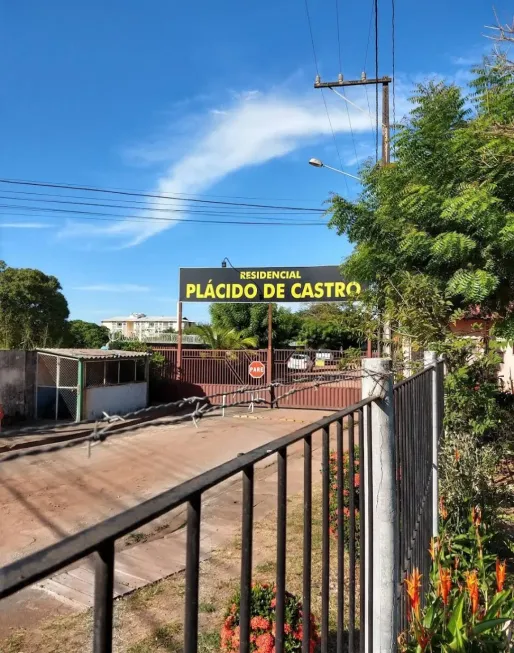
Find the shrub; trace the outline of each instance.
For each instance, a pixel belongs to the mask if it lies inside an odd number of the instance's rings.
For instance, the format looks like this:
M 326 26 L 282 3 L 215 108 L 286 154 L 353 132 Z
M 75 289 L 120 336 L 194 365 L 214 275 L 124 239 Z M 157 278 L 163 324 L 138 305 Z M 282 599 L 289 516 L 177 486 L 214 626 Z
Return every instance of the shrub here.
M 345 548 L 349 548 L 350 542 L 350 492 L 352 489 L 354 494 L 355 520 L 355 547 L 356 555 L 359 555 L 360 529 L 360 523 L 359 500 L 360 493 L 359 450 L 356 446 L 353 473 L 350 475 L 350 463 L 349 452 L 344 452 L 343 457 L 343 532 Z M 331 534 L 337 537 L 338 531 L 338 492 L 337 469 L 337 452 L 331 452 L 329 465 L 330 491 L 330 509 L 329 513 Z
M 487 531 L 482 521 L 480 510 L 475 508 L 472 512 L 471 523 L 467 532 L 451 537 L 444 528 L 440 538 L 433 540 L 430 549 L 433 565 L 430 580 L 430 590 L 424 609 L 420 603 L 421 576 L 416 568 L 405 581 L 408 601 L 409 630 L 400 637 L 400 650 L 409 652 L 480 651 L 509 651 L 509 640 L 512 635 L 514 608 L 514 591 L 506 586 L 506 563 L 491 554 L 489 545 L 493 538 Z
M 250 640 L 250 650 L 259 653 L 272 653 L 275 649 L 276 615 L 276 588 L 266 584 L 253 583 L 251 592 L 250 627 L 251 631 Z M 285 600 L 285 644 L 284 649 L 289 653 L 302 652 L 303 625 L 302 603 L 293 595 L 286 591 Z M 240 596 L 239 591 L 233 598 L 225 615 L 225 619 L 221 634 L 221 651 L 228 653 L 235 653 L 239 651 L 240 610 Z M 310 652 L 314 653 L 318 640 L 317 628 L 314 618 L 311 613 L 310 618 Z
M 500 359 L 493 342 L 485 352 L 477 351 L 476 345 L 468 340 L 453 339 L 447 343 L 444 352 L 446 359 L 444 437 L 441 443 L 439 464 L 440 472 L 440 492 L 444 495 L 449 516 L 447 527 L 457 532 L 466 531 L 469 512 L 473 507 L 478 505 L 489 524 L 494 528 L 502 515 L 503 507 L 512 503 L 512 494 L 507 487 L 497 484 L 497 476 L 501 461 L 505 454 L 508 441 L 512 436 L 513 413 L 507 406 L 499 390 L 496 376 Z

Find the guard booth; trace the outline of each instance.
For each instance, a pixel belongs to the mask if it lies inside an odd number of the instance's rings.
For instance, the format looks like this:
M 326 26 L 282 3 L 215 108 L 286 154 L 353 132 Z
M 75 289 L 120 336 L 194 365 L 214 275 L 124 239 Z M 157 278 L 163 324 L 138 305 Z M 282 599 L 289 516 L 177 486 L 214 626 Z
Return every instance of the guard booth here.
M 105 413 L 112 415 L 119 415 L 148 406 L 149 382 L 149 366 L 150 354 L 143 352 L 132 352 L 117 350 L 87 349 L 63 349 L 38 349 L 37 354 L 36 393 L 36 418 L 43 419 L 80 421 L 87 419 L 101 419 Z

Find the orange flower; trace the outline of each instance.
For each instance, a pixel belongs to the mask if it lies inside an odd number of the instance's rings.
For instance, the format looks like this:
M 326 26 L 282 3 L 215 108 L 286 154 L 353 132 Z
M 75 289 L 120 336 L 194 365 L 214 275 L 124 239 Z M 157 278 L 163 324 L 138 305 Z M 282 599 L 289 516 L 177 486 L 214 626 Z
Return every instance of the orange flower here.
M 496 575 L 497 591 L 500 592 L 503 590 L 505 580 L 506 572 L 506 564 L 505 559 L 502 563 L 498 558 L 496 561 Z
M 423 627 L 421 627 L 421 630 L 417 633 L 416 637 L 418 644 L 421 649 L 421 651 L 425 651 L 425 650 L 430 642 L 431 638 L 431 636 L 429 632 Z
M 444 503 L 444 499 L 441 495 L 440 500 L 440 514 L 444 521 L 445 520 L 446 520 L 448 516 L 448 513 Z
M 451 571 L 440 566 L 439 569 L 439 592 L 445 606 L 448 604 L 448 597 L 451 590 Z
M 439 545 L 438 541 L 434 538 L 432 536 L 429 549 L 429 553 L 432 560 L 434 562 L 438 551 Z
M 265 630 L 269 629 L 270 625 L 269 621 L 265 618 L 261 616 L 256 616 L 251 619 L 250 626 L 252 630 L 259 630 L 257 629 Z
M 470 596 L 472 614 L 474 615 L 478 612 L 479 596 L 479 590 L 478 583 L 477 572 L 478 571 L 474 570 L 466 573 L 466 584 L 468 592 Z
M 460 454 L 459 450 L 456 449 L 455 452 L 455 459 L 457 463 L 460 461 Z
M 481 523 L 481 510 L 479 506 L 476 506 L 472 508 L 472 521 L 474 526 L 476 527 L 480 525 Z
M 409 604 L 410 611 L 414 612 L 415 616 L 419 619 L 420 600 L 421 576 L 418 569 L 414 568 L 413 573 L 404 580 L 407 588 L 407 592 L 409 599 Z

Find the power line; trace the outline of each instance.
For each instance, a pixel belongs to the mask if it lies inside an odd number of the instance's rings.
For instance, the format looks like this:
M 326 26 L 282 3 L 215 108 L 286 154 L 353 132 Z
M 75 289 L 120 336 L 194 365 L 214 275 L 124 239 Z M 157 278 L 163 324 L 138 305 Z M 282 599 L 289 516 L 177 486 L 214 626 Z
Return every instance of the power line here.
M 369 21 L 368 28 L 368 33 L 363 70 L 366 72 L 368 55 L 371 38 L 371 34 L 373 21 L 374 9 L 374 0 L 372 0 L 371 5 Z M 365 87 L 365 91 L 368 108 L 368 110 L 370 117 L 370 122 L 371 128 L 373 131 L 373 123 L 371 119 L 372 114 L 370 104 L 367 85 Z
M 311 19 L 308 4 L 308 0 L 305 0 L 305 6 L 311 42 L 314 61 L 317 76 L 319 79 L 319 69 L 314 40 Z M 344 167 L 335 135 L 326 100 L 322 88 L 321 90 L 322 98 L 331 132 L 341 169 Z M 344 179 L 347 193 L 349 193 L 348 183 L 346 177 Z
M 11 198 L 17 200 L 22 199 L 26 201 L 36 201 L 31 199 L 32 196 L 39 197 L 50 197 L 59 199 L 68 198 L 75 200 L 80 199 L 91 199 L 91 197 L 86 195 L 52 193 L 33 191 L 13 190 L 3 188 L 1 192 L 13 195 L 30 196 L 21 198 L 17 197 Z M 185 199 L 174 200 L 174 204 L 158 201 L 116 198 L 117 199 L 104 198 L 100 198 L 104 202 L 120 202 L 141 205 L 136 207 L 127 206 L 123 208 L 134 208 L 141 211 L 141 207 L 147 207 L 150 205 L 156 205 L 160 207 L 176 207 L 178 202 L 187 202 Z M 224 206 L 219 208 L 225 211 L 235 211 L 240 210 L 239 207 Z M 311 208 L 297 214 L 300 215 L 305 212 L 322 213 L 323 209 Z M 218 207 L 206 207 L 206 210 L 218 211 Z M 251 207 L 246 209 L 248 211 L 258 211 Z M 192 210 L 185 208 L 180 210 L 189 212 Z M 267 210 L 266 215 L 276 213 Z M 106 206 L 116 206 L 113 204 L 106 204 Z M 292 212 L 288 214 L 296 214 Z
M 128 206 L 117 204 L 106 204 L 103 202 L 90 202 L 76 201 L 72 196 L 67 199 L 40 199 L 22 198 L 0 195 L 0 199 L 15 201 L 21 201 L 38 202 L 48 204 L 62 204 L 76 206 L 90 206 L 102 208 L 130 210 L 143 211 L 141 210 L 165 213 L 194 214 L 230 217 L 240 215 L 247 215 L 252 217 L 273 219 L 278 215 L 285 219 L 281 211 L 274 211 L 255 213 L 249 210 L 242 211 L 241 209 L 237 209 L 238 213 L 229 209 L 216 210 L 209 208 L 190 209 L 188 208 L 169 208 L 149 206 L 142 207 L 136 206 Z M 321 215 L 321 211 L 311 214 L 292 212 L 286 212 L 287 217 L 292 215 L 304 217 L 310 219 L 317 215 Z M 53 207 L 42 207 L 36 206 L 31 208 L 40 210 L 49 210 Z M 20 205 L 9 205 L 12 209 Z M 21 207 L 24 208 L 30 208 L 32 207 Z
M 108 214 L 97 213 L 93 212 L 71 211 L 55 209 L 53 211 L 62 211 L 63 215 L 54 215 L 42 216 L 46 218 L 66 218 L 69 213 L 80 214 L 82 220 L 93 220 L 97 221 L 138 223 L 147 224 L 155 222 L 176 223 L 219 224 L 257 226 L 286 226 L 290 227 L 321 226 L 326 227 L 328 223 L 322 222 L 312 222 L 262 221 L 226 220 L 204 220 L 200 219 L 152 217 L 115 216 Z M 33 215 L 20 213 L 14 214 L 10 213 L 0 213 L 0 215 L 7 217 L 34 217 Z M 6 208 L 5 205 L 0 205 L 0 208 Z M 33 208 L 34 212 L 39 209 Z M 52 209 L 42 209 L 48 211 Z
M 226 206 L 252 207 L 256 208 L 273 209 L 308 212 L 316 211 L 323 213 L 323 209 L 311 209 L 304 207 L 297 207 L 273 205 L 233 202 L 226 202 L 211 200 L 203 200 L 195 198 L 179 198 L 174 196 L 154 193 L 132 192 L 89 186 L 47 182 L 39 181 L 13 180 L 0 178 L 0 183 L 34 187 L 57 188 L 69 190 L 74 190 L 118 195 L 136 197 L 145 197 L 157 199 L 164 199 Z
M 374 0 L 374 8 L 375 30 L 375 78 L 378 79 L 379 61 L 379 44 L 378 21 L 378 0 Z M 379 94 L 378 85 L 377 83 L 375 91 L 376 119 L 376 161 L 378 164 L 378 160 L 379 120 Z
M 396 30 L 395 19 L 395 0 L 391 0 L 392 6 L 391 5 L 392 13 L 391 21 L 392 41 L 392 87 L 393 119 L 393 153 L 396 158 L 396 148 L 394 134 L 395 136 L 396 124 L 396 85 L 395 62 L 396 55 L 395 54 L 395 34 Z
M 340 74 L 341 73 L 343 72 L 342 68 L 341 45 L 340 35 L 339 14 L 339 7 L 338 0 L 335 0 L 336 16 L 336 24 L 337 34 L 338 48 L 339 70 Z

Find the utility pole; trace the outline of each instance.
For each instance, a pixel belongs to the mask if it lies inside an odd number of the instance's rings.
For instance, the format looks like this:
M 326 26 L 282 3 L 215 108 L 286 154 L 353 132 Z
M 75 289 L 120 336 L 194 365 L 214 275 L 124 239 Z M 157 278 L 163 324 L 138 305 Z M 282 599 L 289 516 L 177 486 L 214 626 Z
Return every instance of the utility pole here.
M 381 127 L 382 137 L 381 162 L 382 166 L 390 163 L 390 119 L 389 96 L 389 85 L 392 81 L 392 77 L 367 78 L 365 73 L 363 72 L 360 80 L 344 80 L 343 75 L 339 74 L 337 81 L 322 82 L 320 76 L 316 76 L 314 84 L 314 88 L 324 89 L 322 88 L 335 89 L 345 87 L 356 87 L 370 85 L 377 86 L 382 85 L 382 123 Z M 391 352 L 391 347 L 388 342 L 381 352 L 380 335 L 377 342 L 377 354 L 379 358 L 382 355 L 389 356 Z M 384 332 L 391 336 L 391 331 L 389 323 L 384 326 Z M 368 342 L 368 357 L 370 357 L 370 348 Z M 379 326 L 379 334 L 380 334 L 380 324 Z
M 373 85 L 382 85 L 382 153 L 381 166 L 390 163 L 390 121 L 389 98 L 389 85 L 392 81 L 392 78 L 386 76 L 378 78 L 370 78 L 369 80 L 363 72 L 360 80 L 344 80 L 341 73 L 337 81 L 326 82 L 322 82 L 318 75 L 314 83 L 314 88 L 321 89 L 325 88 L 334 89 L 343 87 Z

